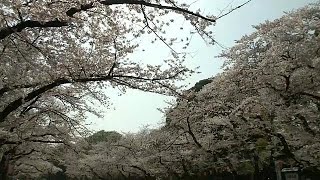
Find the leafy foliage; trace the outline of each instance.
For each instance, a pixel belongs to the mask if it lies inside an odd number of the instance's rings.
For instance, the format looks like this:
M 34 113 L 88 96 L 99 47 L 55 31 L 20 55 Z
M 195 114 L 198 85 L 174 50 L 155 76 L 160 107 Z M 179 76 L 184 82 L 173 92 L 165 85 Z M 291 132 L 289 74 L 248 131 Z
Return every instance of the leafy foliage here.
M 201 90 L 203 86 L 212 82 L 212 80 L 208 79 L 205 79 L 201 80 L 194 85 L 195 86 L 190 89 L 193 90 L 197 92 Z
M 100 142 L 108 142 L 113 143 L 119 141 L 122 137 L 122 135 L 114 131 L 109 131 L 107 132 L 103 130 L 102 130 L 100 131 L 99 131 L 91 135 L 87 138 L 87 141 L 90 143 L 96 144 Z

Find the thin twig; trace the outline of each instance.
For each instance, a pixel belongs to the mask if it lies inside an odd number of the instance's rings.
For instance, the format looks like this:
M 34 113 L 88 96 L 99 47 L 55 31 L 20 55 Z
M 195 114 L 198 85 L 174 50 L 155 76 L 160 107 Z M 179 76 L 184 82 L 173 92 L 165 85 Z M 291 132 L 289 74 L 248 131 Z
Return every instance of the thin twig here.
M 244 3 L 232 9 L 228 12 L 217 17 L 216 20 L 217 20 L 227 15 L 240 8 L 247 4 L 251 1 L 253 0 L 249 0 Z

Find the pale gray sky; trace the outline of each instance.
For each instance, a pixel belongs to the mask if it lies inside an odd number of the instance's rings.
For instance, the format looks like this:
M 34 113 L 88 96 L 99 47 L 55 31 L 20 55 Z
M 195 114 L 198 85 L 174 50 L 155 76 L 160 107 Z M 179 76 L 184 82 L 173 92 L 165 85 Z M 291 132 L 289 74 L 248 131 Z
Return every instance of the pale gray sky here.
M 95 130 L 115 130 L 119 132 L 136 132 L 142 127 L 148 125 L 152 127 L 160 125 L 164 120 L 164 115 L 156 108 L 162 108 L 167 106 L 164 101 L 168 101 L 172 98 L 155 94 L 142 92 L 135 90 L 130 90 L 125 94 L 121 96 L 117 96 L 116 90 L 111 90 L 107 92 L 113 95 L 109 98 L 112 104 L 110 109 L 104 108 L 105 112 L 104 118 L 98 119 L 92 116 L 88 121 L 92 123 L 89 127 Z M 272 20 L 282 16 L 284 11 L 290 11 L 318 0 L 252 0 L 249 4 L 235 11 L 219 20 L 216 26 L 212 27 L 216 41 L 227 47 L 234 45 L 235 40 L 240 39 L 243 35 L 251 33 L 254 30 L 251 25 L 256 25 L 267 20 Z M 197 37 L 192 40 L 191 45 L 187 50 L 193 52 L 193 56 L 188 58 L 187 64 L 191 67 L 199 67 L 200 74 L 196 74 L 187 80 L 185 83 L 193 84 L 202 79 L 214 76 L 216 73 L 221 72 L 220 68 L 222 64 L 221 60 L 215 58 L 223 49 L 217 45 L 212 46 L 208 46 L 201 38 Z M 247 0 L 198 0 L 193 5 L 194 9 L 200 8 L 206 13 L 217 15 L 224 9 L 227 11 L 232 7 L 225 8 L 229 3 L 233 8 Z M 132 57 L 138 57 L 143 61 L 159 61 L 167 56 L 169 49 L 162 45 L 156 45 L 143 52 L 138 52 Z M 158 57 L 150 60 L 142 57 Z M 194 0 L 184 0 L 190 2 Z

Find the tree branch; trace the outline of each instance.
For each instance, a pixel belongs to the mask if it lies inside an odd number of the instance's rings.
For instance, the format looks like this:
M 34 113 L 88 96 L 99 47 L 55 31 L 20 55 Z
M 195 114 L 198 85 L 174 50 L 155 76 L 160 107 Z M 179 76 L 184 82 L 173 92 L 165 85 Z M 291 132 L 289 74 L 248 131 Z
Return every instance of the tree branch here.
M 285 138 L 282 134 L 278 133 L 274 133 L 273 135 L 277 137 L 280 141 L 283 147 L 283 150 L 282 150 L 285 155 L 286 156 L 293 159 L 295 161 L 300 164 L 301 164 L 296 158 L 294 154 L 291 151 L 287 142 Z
M 45 27 L 62 27 L 70 25 L 65 21 L 61 21 L 57 19 L 54 19 L 56 20 L 42 22 L 40 21 L 29 20 L 21 22 L 15 25 L 16 26 L 1 28 L 0 31 L 0 40 L 5 38 L 11 34 L 15 33 L 16 32 L 20 32 L 26 28 Z
M 236 10 L 249 3 L 251 0 L 249 0 L 244 3 L 232 9 L 226 13 L 221 15 L 216 18 L 217 19 L 219 19 L 231 13 Z
M 302 123 L 302 126 L 305 131 L 314 136 L 317 134 L 311 129 L 311 128 L 308 123 L 306 118 L 302 115 L 301 114 L 298 114 L 294 116 L 299 119 Z
M 147 26 L 161 41 L 173 52 L 177 54 L 177 52 L 166 42 L 165 41 L 162 37 L 158 35 L 156 31 L 152 28 L 151 27 L 148 22 L 149 18 L 147 16 L 145 11 L 143 7 L 143 5 L 141 5 L 141 10 L 143 14 L 145 21 L 146 28 Z
M 62 78 L 63 79 L 59 79 L 49 84 L 35 90 L 27 94 L 25 98 L 21 97 L 14 101 L 13 101 L 6 106 L 0 113 L 0 122 L 4 122 L 6 117 L 12 112 L 19 108 L 24 102 L 28 102 L 32 100 L 34 98 L 53 88 L 66 83 L 70 83 L 70 80 Z
M 73 17 L 73 15 L 79 12 L 88 10 L 94 7 L 93 4 L 93 2 L 92 2 L 88 4 L 81 5 L 80 8 L 71 7 L 73 8 L 71 8 L 66 12 L 67 16 L 72 17 Z
M 141 0 L 103 0 L 105 1 L 100 1 L 101 4 L 108 5 L 125 4 L 139 5 L 143 5 L 146 6 L 160 9 L 164 9 L 176 11 L 191 15 L 208 21 L 213 23 L 217 21 L 214 19 L 209 18 L 193 12 L 186 9 L 180 8 L 176 6 L 168 6 L 159 4 L 155 4 L 151 3 Z
M 35 87 L 39 85 L 41 83 L 37 83 L 33 84 L 26 84 L 18 85 L 14 85 L 10 87 L 9 86 L 5 86 L 0 89 L 0 99 L 6 92 L 11 91 L 17 89 L 21 89 Z
M 33 152 L 37 152 L 36 151 L 35 149 L 31 149 L 29 152 L 25 152 L 17 154 L 16 154 L 10 159 L 12 160 L 16 160 L 21 158 L 25 156 L 27 156 L 33 153 Z
M 131 167 L 135 169 L 137 169 L 144 173 L 145 176 L 147 177 L 151 177 L 151 176 L 147 171 L 142 168 L 135 165 L 129 165 L 129 167 Z
M 84 83 L 100 81 L 106 81 L 111 80 L 117 78 L 133 79 L 137 80 L 150 81 L 159 81 L 163 80 L 172 79 L 176 77 L 181 73 L 183 72 L 183 70 L 171 76 L 160 78 L 162 77 L 156 78 L 148 78 L 136 76 L 126 75 L 90 75 L 89 77 L 77 78 L 74 79 L 60 78 L 31 92 L 27 94 L 24 98 L 22 97 L 19 98 L 13 101 L 6 106 L 0 113 L 0 123 L 5 121 L 5 118 L 12 112 L 16 110 L 22 105 L 27 102 L 28 102 L 42 94 L 50 90 L 63 84 L 74 83 Z M 7 87 L 1 89 L 0 92 L 6 92 L 6 90 L 10 89 L 12 89 Z M 24 85 L 24 87 L 34 87 L 31 85 Z
M 196 144 L 198 148 L 203 149 L 203 146 L 199 143 L 191 129 L 190 122 L 189 121 L 189 117 L 187 117 L 186 120 L 188 128 L 188 132 L 187 130 L 188 133 L 192 138 L 195 144 Z
M 29 28 L 42 27 L 60 27 L 67 26 L 70 24 L 66 21 L 61 21 L 57 19 L 49 21 L 47 21 L 43 22 L 34 20 L 31 20 L 23 21 L 11 27 L 7 27 L 3 28 L 0 29 L 0 40 L 5 38 L 11 34 L 15 33 L 16 32 L 20 32 L 26 28 L 29 27 Z M 107 6 L 114 5 L 125 4 L 138 5 L 142 5 L 155 8 L 176 11 L 191 15 L 205 20 L 211 22 L 216 22 L 216 19 L 212 19 L 182 8 L 175 6 L 169 6 L 158 4 L 151 3 L 141 0 L 104 0 L 99 2 L 99 3 Z M 95 7 L 93 2 L 90 3 L 81 5 L 80 8 L 73 7 L 66 11 L 66 15 L 70 17 L 72 17 L 77 13 L 82 11 L 86 11 Z
M 318 95 L 313 94 L 308 92 L 299 92 L 301 93 L 297 93 L 299 94 L 314 98 L 315 99 L 319 101 L 320 101 L 320 96 Z

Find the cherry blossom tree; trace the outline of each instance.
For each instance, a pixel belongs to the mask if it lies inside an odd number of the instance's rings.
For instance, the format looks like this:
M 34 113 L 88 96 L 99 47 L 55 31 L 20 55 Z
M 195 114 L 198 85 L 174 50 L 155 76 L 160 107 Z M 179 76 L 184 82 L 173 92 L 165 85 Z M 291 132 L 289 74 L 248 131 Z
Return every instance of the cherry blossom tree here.
M 287 14 L 281 18 L 272 22 L 268 21 L 257 26 L 255 32 L 240 39 L 235 46 L 221 54 L 221 58 L 225 58 L 224 72 L 212 78 L 212 82 L 206 83 L 200 89 L 197 85 L 184 93 L 184 98 L 178 99 L 175 107 L 168 111 L 167 118 L 167 126 L 175 129 L 174 133 L 183 137 L 194 146 L 202 150 L 202 156 L 214 157 L 214 161 L 209 165 L 212 169 L 219 168 L 224 171 L 253 174 L 258 178 L 265 172 L 274 172 L 273 168 L 279 161 L 288 166 L 299 166 L 305 169 L 319 169 L 319 121 L 319 66 L 319 7 L 319 2 Z M 181 146 L 187 150 L 191 148 Z
M 261 130 L 272 136 L 271 139 L 277 140 L 282 147 L 281 152 L 288 158 L 292 159 L 296 163 L 306 166 L 314 166 L 319 167 L 319 164 L 315 162 L 318 156 L 315 150 L 319 144 L 319 125 L 318 121 L 319 113 L 319 66 L 319 38 L 318 34 L 319 28 L 318 18 L 319 12 L 319 3 L 306 7 L 291 13 L 273 22 L 266 22 L 260 25 L 256 26 L 257 31 L 250 35 L 242 38 L 235 47 L 221 56 L 228 58 L 225 66 L 236 73 L 234 77 L 241 88 L 241 91 L 248 94 L 239 106 L 243 120 L 249 120 L 254 119 Z

